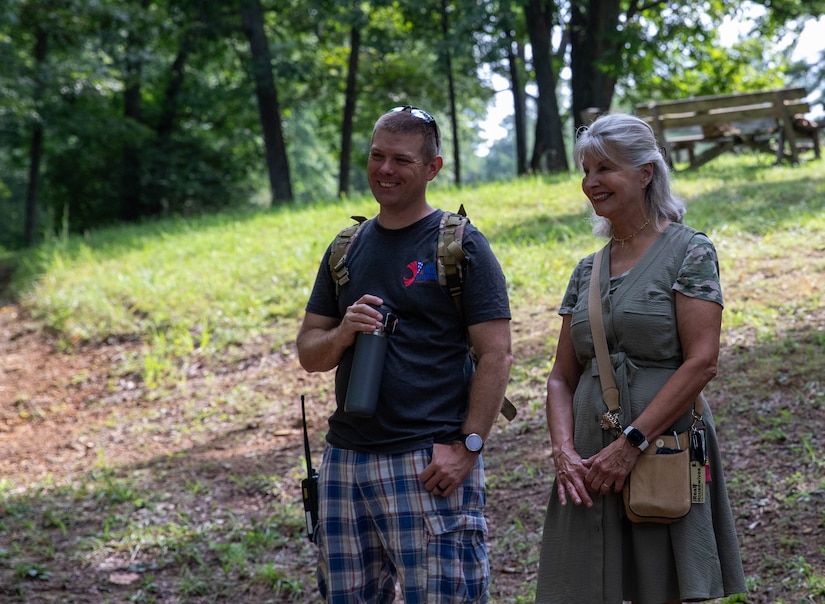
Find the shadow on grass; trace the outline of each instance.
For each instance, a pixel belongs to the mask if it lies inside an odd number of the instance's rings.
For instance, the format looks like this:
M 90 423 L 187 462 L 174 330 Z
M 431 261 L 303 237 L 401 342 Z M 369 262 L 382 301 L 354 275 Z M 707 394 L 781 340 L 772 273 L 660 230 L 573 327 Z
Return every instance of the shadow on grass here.
M 0 505 L 0 595 L 17 602 L 208 602 L 223 601 L 254 602 L 311 602 L 317 593 L 314 581 L 315 550 L 306 537 L 297 476 L 292 477 L 293 460 L 301 454 L 300 437 L 296 432 L 294 448 L 266 449 L 247 454 L 222 455 L 238 446 L 250 431 L 227 432 L 203 445 L 130 466 L 96 469 L 71 481 L 68 486 L 42 487 L 23 494 L 5 496 Z

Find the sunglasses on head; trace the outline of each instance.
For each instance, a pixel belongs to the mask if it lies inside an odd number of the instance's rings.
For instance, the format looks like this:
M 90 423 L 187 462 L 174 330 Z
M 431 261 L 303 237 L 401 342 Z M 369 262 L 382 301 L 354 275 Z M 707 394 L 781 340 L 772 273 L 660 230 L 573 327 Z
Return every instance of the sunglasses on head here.
M 435 136 L 437 146 L 440 146 L 440 132 L 434 117 L 426 111 L 422 109 L 409 105 L 399 106 L 391 109 L 391 112 L 404 112 L 409 113 L 417 118 L 422 120 L 426 123 L 431 125 Z
M 426 111 L 422 109 L 408 105 L 403 106 L 399 106 L 392 109 L 391 108 L 391 112 L 405 112 L 409 113 L 418 118 L 423 120 L 428 123 L 435 123 L 434 117 Z

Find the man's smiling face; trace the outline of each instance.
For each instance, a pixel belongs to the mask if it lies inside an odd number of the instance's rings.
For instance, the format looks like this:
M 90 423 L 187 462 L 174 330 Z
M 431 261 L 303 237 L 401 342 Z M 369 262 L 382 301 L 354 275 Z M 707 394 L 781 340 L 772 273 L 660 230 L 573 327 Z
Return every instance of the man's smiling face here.
M 416 133 L 397 133 L 379 129 L 374 134 L 367 167 L 367 175 L 372 193 L 383 209 L 404 210 L 416 204 L 425 203 L 427 183 L 435 177 L 439 169 L 436 160 L 426 162 L 424 154 L 424 137 Z

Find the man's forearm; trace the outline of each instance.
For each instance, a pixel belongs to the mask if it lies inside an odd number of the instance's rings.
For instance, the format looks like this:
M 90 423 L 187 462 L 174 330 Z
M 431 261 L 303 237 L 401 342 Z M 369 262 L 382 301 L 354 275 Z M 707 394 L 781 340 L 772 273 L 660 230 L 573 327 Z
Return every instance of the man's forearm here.
M 307 372 L 321 372 L 328 371 L 337 367 L 347 346 L 342 345 L 336 340 L 337 328 L 325 329 L 316 328 L 301 333 L 296 341 L 300 363 Z
M 503 352 L 491 352 L 480 357 L 471 388 L 468 411 L 463 428 L 465 432 L 476 432 L 486 439 L 490 433 L 501 408 L 509 378 L 510 369 L 512 362 L 512 354 Z

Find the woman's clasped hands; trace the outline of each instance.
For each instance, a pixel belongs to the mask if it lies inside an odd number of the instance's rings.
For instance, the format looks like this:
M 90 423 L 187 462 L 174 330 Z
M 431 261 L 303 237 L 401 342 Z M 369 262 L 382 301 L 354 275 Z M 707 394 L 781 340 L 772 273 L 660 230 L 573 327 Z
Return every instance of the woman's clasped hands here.
M 592 494 L 605 495 L 610 492 L 620 492 L 627 477 L 635 464 L 640 450 L 621 442 L 625 439 L 619 439 L 589 458 L 582 458 L 574 451 L 562 451 L 555 459 L 558 492 L 561 504 L 566 506 L 569 499 L 574 504 L 592 507 L 593 503 Z

